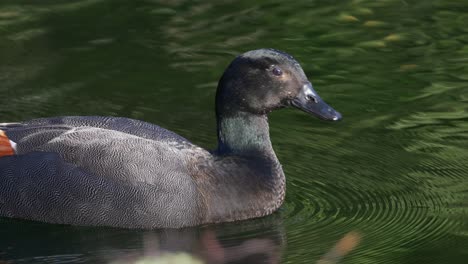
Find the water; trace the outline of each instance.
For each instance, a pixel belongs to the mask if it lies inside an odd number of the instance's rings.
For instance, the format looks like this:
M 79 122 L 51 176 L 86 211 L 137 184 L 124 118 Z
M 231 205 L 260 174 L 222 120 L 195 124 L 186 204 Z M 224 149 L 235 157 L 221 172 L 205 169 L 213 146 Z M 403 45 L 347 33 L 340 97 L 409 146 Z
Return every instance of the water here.
M 344 116 L 344 121 L 334 124 L 322 122 L 296 110 L 283 110 L 270 114 L 271 135 L 276 152 L 283 165 L 288 181 L 286 202 L 279 212 L 269 217 L 250 221 L 177 230 L 136 231 L 100 228 L 60 226 L 0 218 L 0 259 L 17 263 L 47 263 L 122 262 L 154 256 L 178 259 L 196 257 L 210 263 L 221 263 L 228 260 L 232 263 L 312 263 L 343 255 L 342 263 L 466 263 L 468 253 L 468 1 L 357 0 L 353 1 L 149 1 L 37 1 L 1 0 L 0 6 L 0 121 L 12 121 L 59 115 L 107 115 L 131 117 L 155 123 L 172 130 L 206 148 L 215 147 L 214 93 L 217 81 L 227 64 L 240 52 L 261 47 L 272 47 L 292 53 L 303 67 L 321 96 Z

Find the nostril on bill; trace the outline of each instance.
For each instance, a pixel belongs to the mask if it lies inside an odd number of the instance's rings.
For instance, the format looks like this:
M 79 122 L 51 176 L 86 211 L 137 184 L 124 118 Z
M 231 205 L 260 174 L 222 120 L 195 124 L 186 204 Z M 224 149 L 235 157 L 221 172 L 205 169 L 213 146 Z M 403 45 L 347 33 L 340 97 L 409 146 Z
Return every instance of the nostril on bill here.
M 311 95 L 307 95 L 307 99 L 313 101 L 314 103 L 318 103 L 317 97 L 316 99 L 315 97 Z

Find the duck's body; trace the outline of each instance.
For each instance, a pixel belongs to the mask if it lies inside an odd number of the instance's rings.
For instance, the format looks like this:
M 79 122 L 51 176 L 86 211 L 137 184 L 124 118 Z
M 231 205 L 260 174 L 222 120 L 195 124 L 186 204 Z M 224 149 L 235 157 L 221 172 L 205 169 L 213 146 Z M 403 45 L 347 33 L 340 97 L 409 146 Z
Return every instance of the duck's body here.
M 266 114 L 273 109 L 283 106 L 267 98 L 265 105 L 257 100 L 251 102 L 242 95 L 242 89 L 237 89 L 238 81 L 232 74 L 247 69 L 259 69 L 250 62 L 258 60 L 257 54 L 251 54 L 246 62 L 241 56 L 232 63 L 221 80 L 217 95 L 217 112 L 219 145 L 216 151 L 210 152 L 191 143 L 182 137 L 161 127 L 140 121 L 125 118 L 103 117 L 64 117 L 40 119 L 0 126 L 10 141 L 16 143 L 14 154 L 0 157 L 0 216 L 42 221 L 51 223 L 138 228 L 180 227 L 211 223 L 239 220 L 267 215 L 276 210 L 283 203 L 285 192 L 285 177 L 270 142 Z M 286 97 L 296 98 L 304 86 L 284 93 Z M 269 55 L 286 56 L 282 53 L 270 50 L 259 50 Z M 271 95 L 262 93 L 259 98 L 265 98 Z M 247 78 L 243 86 L 251 86 Z M 285 56 L 282 60 L 293 60 Z
M 158 126 L 140 121 L 125 118 L 91 117 L 87 116 L 40 119 L 2 127 L 12 141 L 16 142 L 16 155 L 0 158 L 0 191 L 3 202 L 0 206 L 0 215 L 58 223 L 85 225 L 127 226 L 148 228 L 157 227 L 180 227 L 212 222 L 240 220 L 251 217 L 252 209 L 257 217 L 277 209 L 284 196 L 284 177 L 275 156 L 256 157 L 222 156 L 214 155 L 172 132 Z M 272 198 L 278 200 L 265 213 L 259 213 Z M 276 195 L 271 194 L 267 185 L 277 186 L 276 181 L 280 181 Z M 254 171 L 264 174 L 244 174 Z M 263 165 L 262 170 L 252 168 Z

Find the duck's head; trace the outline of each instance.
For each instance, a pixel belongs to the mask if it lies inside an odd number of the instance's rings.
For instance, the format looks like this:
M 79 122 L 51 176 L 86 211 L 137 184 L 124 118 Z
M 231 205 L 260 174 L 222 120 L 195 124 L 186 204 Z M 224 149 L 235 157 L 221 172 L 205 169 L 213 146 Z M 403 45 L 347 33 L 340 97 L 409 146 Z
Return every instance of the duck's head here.
M 324 120 L 336 121 L 341 119 L 341 114 L 324 102 L 314 89 L 298 62 L 290 55 L 281 51 L 270 49 L 260 49 L 247 52 L 234 59 L 224 73 L 219 83 L 216 98 L 216 111 L 218 116 L 227 117 L 242 112 L 257 115 L 264 115 L 276 109 L 288 106 L 293 106 Z

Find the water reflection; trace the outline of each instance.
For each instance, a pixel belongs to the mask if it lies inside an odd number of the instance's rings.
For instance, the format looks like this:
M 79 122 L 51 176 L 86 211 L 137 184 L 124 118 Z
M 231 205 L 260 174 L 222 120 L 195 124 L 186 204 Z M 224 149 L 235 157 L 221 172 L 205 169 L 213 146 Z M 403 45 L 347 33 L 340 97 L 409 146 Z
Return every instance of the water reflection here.
M 280 218 L 274 216 L 266 219 L 227 224 L 223 226 L 208 226 L 201 228 L 169 229 L 157 230 L 129 230 L 106 228 L 60 226 L 19 220 L 5 219 L 0 222 L 3 228 L 1 233 L 0 248 L 0 261 L 16 263 L 80 263 L 84 262 L 117 264 L 124 263 L 180 263 L 203 264 L 244 263 L 255 263 L 276 264 L 281 262 L 286 239 L 283 227 Z M 309 263 L 328 264 L 339 263 L 348 253 L 360 244 L 361 234 L 354 231 L 348 233 L 323 252 L 321 257 L 316 259 L 310 259 Z M 20 221 L 21 227 L 17 226 Z
M 330 264 L 337 263 L 359 244 L 361 239 L 361 235 L 357 232 L 350 232 L 347 234 L 336 243 L 334 247 L 319 260 L 316 264 Z
M 19 220 L 21 228 L 15 220 L 4 219 L 1 223 L 2 227 L 0 243 L 0 260 L 9 261 L 16 263 L 62 263 L 69 262 L 130 263 L 164 263 L 169 260 L 176 263 L 280 263 L 282 253 L 285 241 L 284 229 L 278 216 L 264 220 L 256 220 L 243 224 L 227 224 L 223 226 L 208 226 L 201 228 L 172 229 L 156 230 L 127 230 L 107 228 L 97 228 L 62 226 L 57 226 Z

